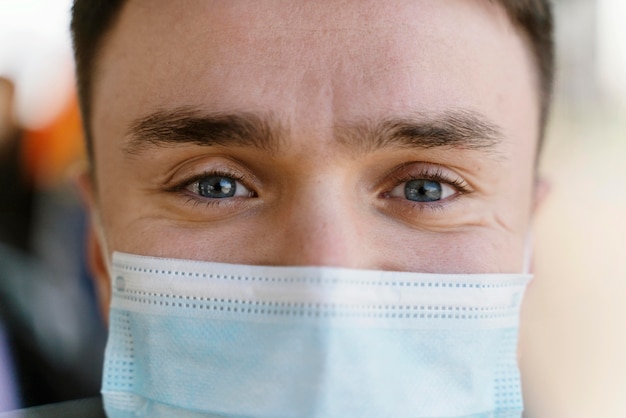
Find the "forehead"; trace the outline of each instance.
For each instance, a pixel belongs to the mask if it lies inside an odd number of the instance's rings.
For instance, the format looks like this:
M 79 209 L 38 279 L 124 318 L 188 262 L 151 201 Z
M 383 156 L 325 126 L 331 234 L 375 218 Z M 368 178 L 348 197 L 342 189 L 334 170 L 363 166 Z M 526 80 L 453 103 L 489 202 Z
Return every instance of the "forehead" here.
M 534 68 L 525 39 L 512 25 L 503 10 L 487 0 L 409 1 L 396 2 L 360 1 L 162 1 L 132 0 L 126 4 L 99 57 L 94 76 L 93 128 L 96 139 L 102 130 L 122 136 L 131 121 L 156 110 L 193 105 L 211 111 L 260 111 L 272 113 L 289 124 L 303 128 L 318 128 L 374 114 L 436 113 L 455 108 L 477 111 L 498 122 L 506 135 L 515 135 L 523 123 L 537 120 L 538 100 Z

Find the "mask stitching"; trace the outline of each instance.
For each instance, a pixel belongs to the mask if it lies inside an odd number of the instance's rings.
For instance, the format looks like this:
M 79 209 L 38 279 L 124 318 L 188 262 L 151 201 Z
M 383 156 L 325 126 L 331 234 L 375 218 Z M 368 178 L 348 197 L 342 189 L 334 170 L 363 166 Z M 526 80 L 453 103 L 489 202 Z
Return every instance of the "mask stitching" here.
M 151 269 L 115 264 L 115 268 L 131 272 L 143 274 L 154 274 L 164 276 L 182 276 L 223 280 L 232 281 L 247 281 L 268 283 L 298 283 L 328 285 L 346 284 L 366 286 L 389 287 L 430 287 L 484 289 L 490 289 L 516 287 L 523 286 L 518 283 L 474 283 L 417 281 L 395 281 L 391 282 L 383 281 L 341 280 L 334 278 L 323 279 L 308 277 L 267 277 L 228 275 L 205 273 Z
M 206 300 L 206 303 L 188 303 L 169 300 L 159 300 L 134 295 L 120 294 L 119 297 L 130 302 L 164 307 L 202 310 L 229 313 L 271 316 L 294 317 L 352 318 L 394 319 L 494 319 L 515 316 L 516 312 L 511 312 L 511 307 L 472 308 L 414 305 L 406 305 L 401 309 L 394 305 L 380 306 L 365 306 L 355 309 L 347 308 L 341 309 L 327 308 L 303 304 L 291 308 L 276 306 L 280 303 L 264 302 L 255 303 L 241 300 L 231 300 L 230 304 L 255 305 L 250 307 L 229 306 L 227 302 L 221 302 L 217 300 Z M 471 314 L 445 313 L 446 310 L 452 311 L 481 312 Z M 176 296 L 164 295 L 165 298 L 176 299 Z M 376 310 L 387 310 L 388 312 L 376 312 Z M 404 312 L 414 310 L 421 312 Z

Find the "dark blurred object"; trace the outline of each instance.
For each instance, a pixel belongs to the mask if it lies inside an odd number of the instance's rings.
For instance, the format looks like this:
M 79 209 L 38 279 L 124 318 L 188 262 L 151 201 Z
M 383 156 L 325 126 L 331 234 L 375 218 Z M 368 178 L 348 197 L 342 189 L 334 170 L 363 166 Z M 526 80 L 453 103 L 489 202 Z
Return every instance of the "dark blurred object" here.
M 5 413 L 0 412 L 0 418 L 106 418 L 101 399 L 98 397 L 93 398 L 83 399 L 73 401 L 64 402 L 57 404 L 49 405 L 31 408 L 23 410 L 7 412 Z
M 99 390 L 99 372 L 93 366 L 100 362 L 98 326 L 90 330 L 85 328 L 93 323 L 93 319 L 84 313 L 91 309 L 82 289 L 76 288 L 71 282 L 51 274 L 47 267 L 31 257 L 0 244 L 0 282 L 0 314 L 4 319 L 9 343 L 12 352 L 17 385 L 22 407 L 31 406 L 96 395 Z
M 13 110 L 14 88 L 10 80 L 0 78 L 0 327 L 3 331 L 4 357 L 0 359 L 4 382 L 15 389 L 12 397 L 17 399 L 19 408 L 98 395 L 99 390 L 105 331 L 95 307 L 95 294 L 84 263 L 84 233 L 85 215 L 73 189 L 64 174 L 71 161 L 76 161 L 80 128 L 76 106 L 71 102 L 55 121 L 36 132 L 25 132 L 16 121 Z M 12 406 L 9 398 L 4 408 Z
M 33 199 L 33 183 L 27 179 L 21 164 L 23 130 L 19 128 L 13 111 L 15 95 L 15 89 L 13 84 L 10 80 L 0 77 L 0 241 L 26 252 L 31 250 L 29 241 L 31 234 Z

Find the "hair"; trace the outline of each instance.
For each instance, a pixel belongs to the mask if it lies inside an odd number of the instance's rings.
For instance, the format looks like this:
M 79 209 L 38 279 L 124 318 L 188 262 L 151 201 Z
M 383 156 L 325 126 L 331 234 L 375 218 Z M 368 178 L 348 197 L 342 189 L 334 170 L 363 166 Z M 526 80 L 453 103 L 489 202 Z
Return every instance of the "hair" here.
M 79 100 L 82 116 L 88 154 L 93 162 L 93 145 L 91 127 L 91 111 L 94 65 L 107 33 L 111 30 L 125 2 L 124 0 L 74 0 L 72 11 L 71 30 L 73 40 Z M 501 5 L 513 23 L 524 30 L 529 39 L 532 51 L 536 62 L 538 73 L 541 113 L 539 142 L 543 138 L 549 112 L 554 78 L 554 57 L 553 18 L 550 0 L 489 0 Z

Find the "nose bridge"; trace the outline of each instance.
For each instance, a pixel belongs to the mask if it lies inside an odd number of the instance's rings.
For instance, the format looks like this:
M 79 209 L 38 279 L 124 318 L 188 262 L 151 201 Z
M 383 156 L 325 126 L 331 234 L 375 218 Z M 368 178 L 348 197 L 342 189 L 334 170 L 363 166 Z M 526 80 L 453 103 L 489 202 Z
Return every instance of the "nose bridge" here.
M 361 225 L 363 221 L 358 206 L 358 194 L 353 186 L 348 185 L 340 174 L 328 174 L 308 178 L 297 188 L 298 192 L 284 199 L 282 203 L 283 207 L 281 218 L 277 220 L 279 224 L 281 247 L 281 264 L 300 265 L 317 265 L 343 267 L 367 267 L 364 263 L 367 258 L 367 244 L 363 241 Z

